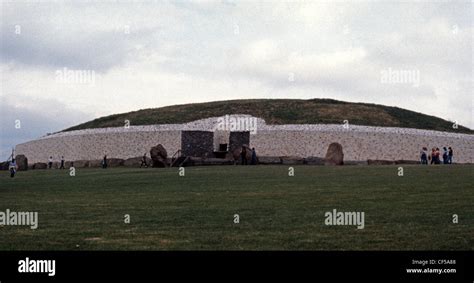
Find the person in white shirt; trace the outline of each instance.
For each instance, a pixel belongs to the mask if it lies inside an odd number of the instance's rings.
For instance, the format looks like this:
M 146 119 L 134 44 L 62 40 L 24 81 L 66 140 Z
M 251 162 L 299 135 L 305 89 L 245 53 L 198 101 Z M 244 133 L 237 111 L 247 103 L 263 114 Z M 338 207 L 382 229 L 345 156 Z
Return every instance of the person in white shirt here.
M 53 160 L 52 156 L 50 156 L 48 160 L 48 166 L 50 170 L 52 168 Z
M 17 168 L 16 160 L 14 158 L 10 161 L 9 166 L 9 168 L 11 176 L 12 179 L 15 175 Z

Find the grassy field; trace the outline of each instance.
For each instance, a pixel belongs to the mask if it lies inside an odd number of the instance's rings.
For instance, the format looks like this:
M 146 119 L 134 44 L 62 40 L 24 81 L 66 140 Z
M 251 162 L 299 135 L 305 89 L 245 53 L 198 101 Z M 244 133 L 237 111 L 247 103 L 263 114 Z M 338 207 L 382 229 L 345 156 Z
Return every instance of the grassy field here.
M 0 226 L 0 250 L 474 250 L 474 166 L 441 166 L 404 166 L 404 176 L 399 178 L 397 166 L 349 166 L 343 167 L 295 166 L 295 177 L 288 177 L 288 166 L 231 166 L 186 168 L 185 177 L 178 177 L 178 168 L 158 169 L 132 169 L 128 168 L 94 169 L 77 169 L 75 177 L 70 177 L 67 170 L 41 170 L 20 172 L 12 180 L 6 171 L 1 171 L 0 211 L 37 211 L 39 215 L 39 227 L 35 231 L 25 226 Z M 358 230 L 355 226 L 325 226 L 324 213 L 335 208 L 339 211 L 365 211 L 365 229 Z M 459 214 L 459 224 L 452 224 L 452 214 Z M 131 224 L 124 224 L 124 214 L 130 214 Z M 240 214 L 240 224 L 234 224 L 234 214 Z

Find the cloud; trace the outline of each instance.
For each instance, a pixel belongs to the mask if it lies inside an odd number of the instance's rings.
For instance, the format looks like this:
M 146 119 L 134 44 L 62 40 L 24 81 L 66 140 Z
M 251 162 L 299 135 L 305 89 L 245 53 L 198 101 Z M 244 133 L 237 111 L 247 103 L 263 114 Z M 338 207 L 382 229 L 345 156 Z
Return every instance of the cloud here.
M 329 2 L 298 1 L 294 2 L 169 2 L 114 2 L 62 3 L 10 2 L 2 3 L 0 62 L 1 80 L 0 99 L 9 101 L 8 107 L 2 107 L 2 112 L 14 106 L 32 117 L 42 117 L 46 124 L 33 131 L 28 137 L 19 135 L 19 140 L 36 137 L 48 131 L 57 131 L 88 119 L 116 113 L 175 104 L 244 98 L 311 98 L 326 97 L 344 100 L 392 105 L 452 120 L 473 128 L 472 105 L 472 3 L 464 2 L 447 3 Z M 380 72 L 388 70 L 414 70 L 419 72 L 420 84 L 416 87 L 409 83 L 383 83 Z M 71 70 L 90 70 L 95 72 L 94 84 L 57 82 L 55 73 L 64 68 Z M 62 121 L 48 120 L 47 111 L 53 111 Z M 18 132 L 2 129 L 1 140 Z M 19 25 L 21 34 L 14 33 Z
M 11 152 L 11 148 L 20 143 L 46 135 L 48 133 L 52 133 L 71 125 L 91 119 L 92 116 L 73 109 L 52 99 L 42 99 L 38 97 L 34 98 L 20 95 L 14 96 L 2 96 L 1 101 L 0 112 L 2 116 L 0 123 L 0 131 L 1 135 L 0 144 L 0 160 L 6 159 Z

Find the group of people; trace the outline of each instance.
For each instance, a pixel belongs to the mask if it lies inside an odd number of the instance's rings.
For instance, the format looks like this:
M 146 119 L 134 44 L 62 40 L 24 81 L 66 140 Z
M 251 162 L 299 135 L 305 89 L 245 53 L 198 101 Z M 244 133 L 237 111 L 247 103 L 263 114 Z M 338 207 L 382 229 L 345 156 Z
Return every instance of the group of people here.
M 433 164 L 441 164 L 441 162 L 444 164 L 452 164 L 453 162 L 453 151 L 452 147 L 443 147 L 443 154 L 441 155 L 440 149 L 437 147 L 433 147 L 430 154 L 429 152 L 428 154 L 428 149 L 425 147 L 423 147 L 420 153 L 420 157 L 421 163 L 422 164 L 428 165 L 428 163 Z M 441 158 L 442 156 L 442 162 L 441 160 L 440 156 Z
M 59 169 L 65 169 L 65 160 L 64 156 L 61 156 L 60 161 L 60 165 Z M 53 158 L 51 155 L 48 160 L 48 168 L 51 169 L 52 169 L 53 165 Z
M 246 146 L 242 146 L 241 154 L 241 165 L 248 165 L 247 151 L 247 147 Z M 257 163 L 257 157 L 256 153 L 255 148 L 252 148 L 251 151 L 251 156 L 250 165 L 256 165 Z

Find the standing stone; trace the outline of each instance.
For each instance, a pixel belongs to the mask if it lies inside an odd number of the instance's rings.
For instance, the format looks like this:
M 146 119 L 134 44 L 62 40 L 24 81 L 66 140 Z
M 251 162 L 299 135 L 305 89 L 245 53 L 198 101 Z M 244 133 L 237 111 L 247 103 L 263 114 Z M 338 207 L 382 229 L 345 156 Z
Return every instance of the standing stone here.
M 338 143 L 331 143 L 328 148 L 325 158 L 325 165 L 343 165 L 343 158 L 344 156 L 342 147 L 343 146 Z
M 15 158 L 18 168 L 19 171 L 24 171 L 28 169 L 28 160 L 25 155 L 17 155 Z
M 241 151 L 241 149 L 237 148 L 233 150 L 232 153 L 233 158 L 236 163 L 238 162 L 240 157 Z
M 234 164 L 239 164 L 241 163 L 241 159 L 242 147 L 245 147 L 246 149 L 246 155 L 248 164 L 250 164 L 252 155 L 252 150 L 246 145 L 244 145 L 239 148 L 235 148 L 232 152 L 233 157 L 234 161 Z
M 160 144 L 159 144 L 156 146 L 151 148 L 150 151 L 150 155 L 153 162 L 153 167 L 159 167 L 164 168 L 162 167 L 167 167 L 167 152 L 165 148 Z

